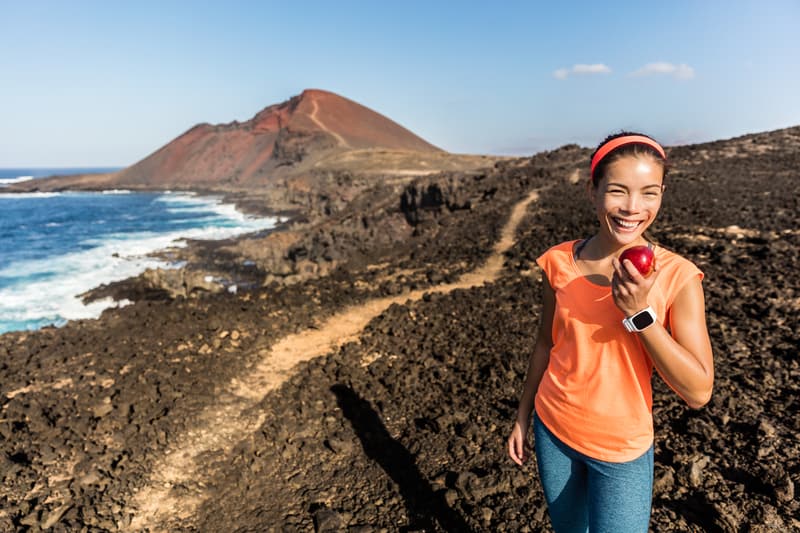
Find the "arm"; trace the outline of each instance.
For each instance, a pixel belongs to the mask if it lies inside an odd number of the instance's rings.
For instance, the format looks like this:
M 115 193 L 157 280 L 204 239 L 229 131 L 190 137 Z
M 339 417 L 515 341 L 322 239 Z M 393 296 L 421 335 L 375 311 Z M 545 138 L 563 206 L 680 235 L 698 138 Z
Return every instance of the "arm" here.
M 529 359 L 525 382 L 512 432 L 508 441 L 509 456 L 520 466 L 527 458 L 524 448 L 531 415 L 533 410 L 535 397 L 540 382 L 549 362 L 550 352 L 553 344 L 552 337 L 552 327 L 555 308 L 555 294 L 546 277 L 543 275 L 542 286 L 542 308 L 540 324 L 535 347 Z
M 695 277 L 679 292 L 673 303 L 670 314 L 670 325 L 672 337 L 659 323 L 639 333 L 641 340 L 651 357 L 657 370 L 667 384 L 693 408 L 700 408 L 709 401 L 712 393 L 714 374 L 712 350 L 706 324 L 705 315 L 704 296 L 700 279 Z
M 712 350 L 706 324 L 704 296 L 700 279 L 695 276 L 677 294 L 670 311 L 672 336 L 659 322 L 638 333 L 658 372 L 669 386 L 692 408 L 700 408 L 708 402 L 712 392 L 714 375 Z M 646 296 L 655 279 L 643 278 L 633 266 L 626 263 L 624 267 L 615 260 L 614 295 L 618 306 L 628 317 L 647 306 Z

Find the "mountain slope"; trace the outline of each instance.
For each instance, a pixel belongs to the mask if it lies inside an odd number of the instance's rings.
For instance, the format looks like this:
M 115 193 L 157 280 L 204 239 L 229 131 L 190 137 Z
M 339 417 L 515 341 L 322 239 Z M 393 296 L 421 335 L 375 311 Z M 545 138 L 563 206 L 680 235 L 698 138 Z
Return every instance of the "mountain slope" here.
M 121 185 L 136 186 L 245 184 L 262 183 L 278 170 L 319 159 L 321 155 L 356 149 L 380 148 L 394 150 L 436 152 L 440 150 L 391 120 L 355 102 L 332 93 L 319 90 L 307 90 L 287 101 L 267 107 L 248 121 L 219 125 L 199 124 L 144 159 L 120 172 L 114 181 Z

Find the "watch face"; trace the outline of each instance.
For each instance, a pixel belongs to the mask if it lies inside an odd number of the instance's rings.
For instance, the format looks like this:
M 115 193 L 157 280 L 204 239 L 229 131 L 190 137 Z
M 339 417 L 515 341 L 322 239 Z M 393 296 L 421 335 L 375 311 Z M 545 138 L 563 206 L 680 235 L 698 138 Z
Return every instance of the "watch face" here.
M 645 328 L 653 324 L 654 320 L 651 314 L 646 312 L 642 312 L 632 316 L 631 320 L 635 327 L 640 330 Z

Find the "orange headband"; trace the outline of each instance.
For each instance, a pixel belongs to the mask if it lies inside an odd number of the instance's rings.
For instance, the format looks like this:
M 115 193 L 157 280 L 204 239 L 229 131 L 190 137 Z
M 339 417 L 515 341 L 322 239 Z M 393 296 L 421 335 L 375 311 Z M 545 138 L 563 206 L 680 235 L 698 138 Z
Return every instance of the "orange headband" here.
M 642 135 L 630 135 L 620 137 L 613 139 L 602 146 L 598 149 L 591 162 L 591 172 L 590 176 L 593 177 L 595 168 L 605 156 L 615 149 L 623 145 L 632 144 L 643 144 L 649 146 L 657 151 L 665 161 L 666 155 L 662 147 L 654 140 Z

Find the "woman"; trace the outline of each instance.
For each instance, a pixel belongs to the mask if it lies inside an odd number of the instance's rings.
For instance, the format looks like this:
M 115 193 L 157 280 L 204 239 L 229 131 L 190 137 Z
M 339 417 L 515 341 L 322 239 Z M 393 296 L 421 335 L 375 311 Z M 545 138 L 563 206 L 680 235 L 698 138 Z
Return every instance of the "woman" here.
M 529 457 L 524 445 L 532 414 L 537 465 L 555 532 L 647 532 L 650 516 L 653 474 L 652 367 L 691 408 L 700 408 L 709 401 L 713 384 L 712 351 L 706 325 L 701 271 L 688 260 L 648 242 L 644 233 L 657 217 L 665 187 L 666 157 L 663 148 L 652 138 L 631 132 L 607 137 L 593 154 L 588 192 L 599 222 L 599 230 L 590 238 L 557 244 L 536 260 L 544 271 L 542 318 L 535 349 L 531 356 L 514 426 L 508 441 L 509 456 L 520 465 Z M 623 250 L 638 245 L 649 245 L 655 253 L 655 271 L 644 277 L 627 258 L 621 265 L 618 257 Z

